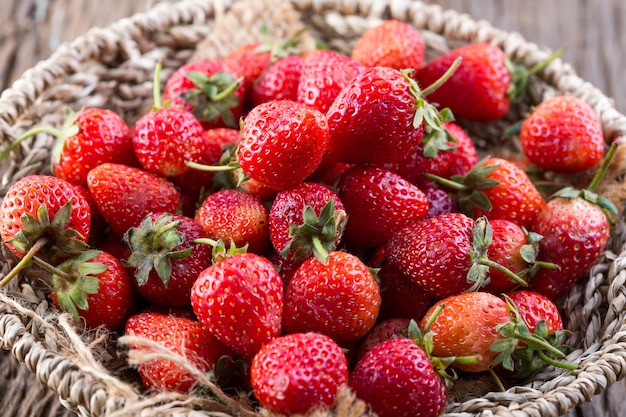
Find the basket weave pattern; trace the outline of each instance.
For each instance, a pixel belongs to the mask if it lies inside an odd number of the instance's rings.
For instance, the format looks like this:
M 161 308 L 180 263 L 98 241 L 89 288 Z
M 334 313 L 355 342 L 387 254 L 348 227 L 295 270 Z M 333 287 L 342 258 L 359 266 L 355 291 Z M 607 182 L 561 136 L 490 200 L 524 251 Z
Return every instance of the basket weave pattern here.
M 164 5 L 102 29 L 94 29 L 71 43 L 62 45 L 52 57 L 29 70 L 0 97 L 0 151 L 27 129 L 39 124 L 57 126 L 63 124 L 63 108 L 104 107 L 118 111 L 131 124 L 152 104 L 152 75 L 156 61 L 163 61 L 163 80 L 179 66 L 191 59 L 224 55 L 228 49 L 258 37 L 255 24 L 259 17 L 247 5 L 227 0 L 189 0 L 171 5 Z M 586 279 L 578 283 L 561 302 L 566 328 L 573 331 L 567 343 L 574 348 L 567 360 L 581 365 L 577 371 L 548 368 L 529 382 L 506 391 L 453 397 L 446 410 L 446 416 L 558 416 L 581 404 L 626 375 L 626 230 L 622 212 L 604 255 Z M 124 369 L 110 352 L 116 348 L 104 335 L 96 333 L 78 334 L 67 316 L 59 315 L 46 298 L 46 291 L 35 278 L 25 275 L 0 292 L 0 343 L 43 382 L 58 394 L 65 406 L 85 416 L 130 415 L 129 410 L 143 410 L 142 415 L 207 415 L 191 408 L 194 399 L 178 396 L 160 404 L 117 376 Z M 455 12 L 409 0 L 293 0 L 280 3 L 285 32 L 306 24 L 333 49 L 348 53 L 357 38 L 363 31 L 387 17 L 410 22 L 422 31 L 430 56 L 468 42 L 491 42 L 497 44 L 515 61 L 529 67 L 545 60 L 551 52 L 524 40 L 521 35 L 503 31 Z M 572 67 L 557 59 L 533 83 L 527 101 L 509 115 L 509 119 L 519 119 L 525 109 L 552 95 L 571 94 L 584 99 L 596 110 L 602 122 L 607 144 L 617 139 L 622 144 L 616 165 L 603 185 L 603 190 L 618 196 L 624 181 L 626 118 L 614 109 L 612 101 L 591 85 L 578 77 Z M 0 196 L 4 195 L 11 184 L 27 174 L 49 173 L 49 156 L 54 140 L 49 135 L 42 134 L 24 142 L 0 164 Z M 482 126 L 477 126 L 482 132 L 479 143 L 484 150 L 499 146 L 499 136 Z M 200 403 L 205 411 L 236 412 L 231 404 L 217 406 L 208 400 Z M 5 275 L 16 262 L 7 251 L 0 253 L 1 273 Z M 362 409 L 350 402 L 352 408 L 334 411 L 336 415 L 361 415 Z M 619 206 L 624 198 L 622 193 L 616 202 Z M 242 415 L 251 413 L 242 407 Z

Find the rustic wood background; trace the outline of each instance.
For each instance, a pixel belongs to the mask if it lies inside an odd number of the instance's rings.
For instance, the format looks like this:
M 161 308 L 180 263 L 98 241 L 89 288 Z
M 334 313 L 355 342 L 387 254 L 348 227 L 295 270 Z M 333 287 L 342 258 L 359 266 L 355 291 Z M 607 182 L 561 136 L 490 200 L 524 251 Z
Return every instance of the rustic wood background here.
M 521 33 L 526 39 L 554 49 L 565 47 L 564 60 L 568 61 L 582 77 L 598 87 L 615 100 L 615 105 L 620 112 L 626 113 L 626 6 L 623 0 L 425 0 L 426 3 L 435 3 L 470 14 L 476 19 L 484 19 L 501 28 Z M 93 26 L 103 26 L 136 12 L 140 12 L 161 1 L 177 1 L 169 0 L 0 0 L 0 90 L 6 88 L 25 70 L 39 60 L 44 59 L 62 42 L 72 40 Z M 1 369 L 5 370 L 0 381 L 0 406 L 4 415 L 21 416 L 58 416 L 66 414 L 33 376 L 20 369 L 10 355 L 0 351 Z M 621 380 L 604 393 L 597 395 L 592 402 L 573 410 L 567 417 L 621 417 L 626 415 L 626 383 Z

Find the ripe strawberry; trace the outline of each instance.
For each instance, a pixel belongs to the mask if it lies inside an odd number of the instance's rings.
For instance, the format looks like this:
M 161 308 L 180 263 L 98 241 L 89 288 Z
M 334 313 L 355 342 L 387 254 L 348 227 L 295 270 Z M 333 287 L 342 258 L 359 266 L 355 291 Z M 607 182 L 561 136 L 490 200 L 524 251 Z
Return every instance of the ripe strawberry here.
M 430 358 L 416 342 L 406 337 L 399 337 L 390 339 L 376 346 L 359 361 L 350 376 L 349 385 L 355 392 L 357 397 L 368 403 L 376 414 L 381 417 L 411 416 L 430 417 L 435 417 L 440 415 L 446 403 L 448 389 L 444 379 L 440 376 L 431 363 Z
M 297 101 L 312 107 L 325 114 L 339 93 L 357 74 L 361 72 L 364 68 L 361 64 L 347 56 L 335 51 L 329 50 L 316 50 L 305 54 L 297 91 Z
M 516 308 L 521 318 L 528 328 L 529 332 L 534 333 L 538 326 L 542 326 L 541 322 L 543 321 L 548 333 L 560 332 L 564 330 L 562 318 L 557 306 L 552 300 L 535 292 L 527 290 L 519 290 L 506 293 L 508 299 Z
M 111 330 L 120 330 L 134 309 L 133 289 L 130 278 L 120 260 L 107 252 L 93 250 L 89 250 L 76 257 L 64 262 L 57 267 L 63 275 L 53 275 L 53 290 L 51 294 L 52 301 L 58 309 L 68 312 L 84 321 L 86 328 L 95 328 L 99 326 L 104 326 Z
M 211 265 L 212 255 L 212 249 L 209 245 L 194 243 L 195 239 L 206 238 L 206 233 L 202 227 L 192 219 L 187 217 L 168 213 L 151 213 L 144 218 L 139 226 L 129 228 L 123 236 L 123 241 L 130 254 L 126 262 L 127 266 L 133 268 L 133 283 L 139 295 L 152 303 L 169 306 L 183 306 L 189 304 L 191 289 L 200 272 Z
M 452 120 L 443 125 L 447 132 L 451 135 L 454 140 L 447 143 L 448 149 L 441 150 L 443 157 L 447 160 L 446 163 L 447 168 L 444 174 L 445 178 L 451 178 L 456 175 L 466 175 L 475 164 L 478 163 L 478 154 L 474 143 L 472 139 L 462 126 Z
M 130 167 L 121 164 L 105 163 L 91 170 L 88 175 L 88 187 L 101 213 L 107 222 L 112 232 L 118 236 L 122 236 L 128 228 L 138 225 L 147 214 L 153 212 L 165 212 L 176 213 L 180 200 L 179 195 L 171 182 L 157 175 L 138 168 Z
M 267 45 L 261 42 L 250 42 L 237 47 L 229 52 L 224 58 L 224 66 L 232 70 L 241 76 L 242 80 L 242 84 L 246 91 L 250 91 L 255 82 L 264 74 L 264 72 L 276 57 L 273 54 L 271 45 Z
M 445 54 L 438 56 L 423 66 L 416 74 L 416 78 L 420 87 L 429 85 L 441 76 L 457 58 L 462 57 L 462 63 L 456 71 L 446 82 L 428 96 L 430 102 L 437 103 L 442 107 L 448 107 L 457 118 L 467 119 L 477 121 L 488 121 L 501 118 L 509 111 L 510 101 L 508 94 L 512 79 L 510 70 L 507 66 L 505 53 L 496 45 L 485 43 L 476 43 L 459 47 Z
M 427 188 L 424 190 L 428 203 L 428 210 L 426 218 L 430 218 L 445 213 L 457 212 L 458 208 L 456 203 L 450 195 L 444 190 L 436 188 Z
M 301 55 L 291 55 L 286 57 L 279 59 L 268 67 L 257 82 L 252 87 L 252 105 L 256 106 L 262 103 L 274 100 L 287 99 L 297 102 L 297 95 L 299 82 L 304 59 Z
M 85 249 L 91 231 L 91 214 L 89 204 L 83 195 L 70 183 L 57 177 L 44 175 L 27 175 L 10 186 L 0 205 L 0 236 L 9 250 L 19 258 L 23 258 L 29 250 L 35 251 L 39 258 L 55 263 L 72 256 Z
M 386 20 L 378 25 L 367 29 L 360 37 L 352 50 L 351 57 L 365 66 L 371 67 L 378 66 L 385 66 L 394 68 L 398 70 L 410 69 L 417 70 L 422 67 L 425 51 L 425 46 L 420 33 L 415 27 L 405 22 L 396 20 Z
M 357 341 L 366 334 L 374 325 L 378 315 L 381 301 L 380 290 L 374 277 L 366 265 L 355 256 L 347 252 L 331 251 L 325 264 L 314 257 L 307 258 L 295 272 L 285 293 L 283 323 L 284 333 L 294 333 L 312 331 L 327 335 L 341 345 Z
M 283 310 L 283 295 L 282 280 L 269 260 L 253 253 L 241 253 L 232 255 L 204 270 L 197 279 L 192 289 L 191 300 L 193 310 L 201 323 L 222 342 L 247 359 L 251 359 L 259 350 L 261 346 L 280 335 Z
M 342 349 L 329 337 L 316 333 L 298 333 L 279 337 L 264 345 L 254 358 L 251 365 L 251 382 L 255 396 L 264 407 L 273 413 L 289 415 L 299 413 L 305 414 L 314 409 L 331 407 L 334 403 L 340 387 L 348 382 L 348 364 Z
M 324 114 L 303 104 L 287 100 L 276 100 L 256 106 L 244 119 L 241 128 L 241 138 L 238 150 L 238 159 L 243 171 L 252 178 L 269 187 L 279 190 L 290 188 L 303 182 L 319 165 L 328 142 L 328 124 Z
M 327 115 L 330 134 L 328 148 L 331 157 L 339 162 L 360 164 L 371 163 L 381 164 L 399 161 L 408 153 L 413 151 L 423 140 L 429 141 L 436 132 L 442 132 L 441 124 L 447 120 L 448 113 L 437 114 L 432 106 L 423 100 L 422 95 L 426 90 L 421 92 L 415 82 L 404 72 L 388 67 L 372 67 L 362 71 L 341 90 L 328 110 Z M 424 140 L 420 133 L 420 125 L 428 132 Z
M 58 138 L 51 155 L 52 171 L 54 175 L 75 184 L 87 186 L 87 173 L 93 168 L 105 162 L 119 163 L 134 166 L 138 165 L 133 148 L 131 132 L 125 121 L 116 113 L 108 109 L 92 108 L 86 108 L 71 116 L 67 121 L 63 130 L 58 133 Z
M 228 349 L 207 331 L 205 327 L 196 321 L 180 316 L 150 312 L 145 312 L 131 316 L 127 321 L 125 328 L 125 335 L 147 339 L 161 345 L 173 354 L 184 358 L 192 366 L 205 373 L 213 370 L 219 358 L 230 353 Z M 150 360 L 140 364 L 138 368 L 139 375 L 144 386 L 148 389 L 159 391 L 172 391 L 184 393 L 189 392 L 197 383 L 196 377 L 184 366 L 167 358 Z M 139 342 L 131 344 L 131 349 L 145 354 L 156 353 L 153 349 Z
M 408 318 L 390 318 L 378 322 L 370 331 L 363 340 L 359 342 L 357 356 L 357 361 L 361 359 L 376 346 L 392 338 L 403 337 L 408 337 L 409 322 L 412 320 Z
M 346 219 L 346 213 L 341 200 L 333 190 L 321 184 L 310 182 L 305 182 L 300 185 L 290 189 L 279 192 L 273 202 L 269 212 L 269 222 L 270 238 L 275 251 L 285 258 L 297 261 L 303 260 L 314 254 L 320 259 L 326 259 L 328 251 L 335 249 L 340 243 Z
M 379 320 L 394 318 L 402 318 L 420 320 L 434 301 L 430 294 L 407 278 L 403 272 L 386 261 L 380 268 L 378 274 L 378 278 L 380 282 L 382 301 L 379 316 Z
M 505 219 L 513 222 L 522 227 L 530 228 L 534 218 L 545 203 L 541 195 L 527 174 L 513 162 L 502 158 L 488 156 L 479 161 L 465 176 L 455 176 L 451 182 L 434 179 L 447 187 L 457 191 L 457 201 L 462 212 L 471 217 L 476 218 L 486 215 L 490 220 L 497 219 Z M 427 175 L 430 179 L 434 177 Z
M 524 155 L 533 163 L 543 170 L 570 173 L 580 172 L 593 167 L 602 159 L 604 150 L 604 138 L 599 118 L 591 106 L 581 99 L 573 96 L 556 96 L 541 102 L 523 122 L 521 126 L 519 135 Z
M 200 60 L 190 62 L 179 67 L 167 80 L 164 87 L 163 96 L 163 101 L 170 101 L 173 107 L 192 113 L 200 122 L 205 130 L 217 127 L 225 127 L 236 128 L 238 120 L 242 116 L 246 93 L 246 86 L 242 84 L 237 70 L 226 66 L 223 60 Z
M 432 322 L 428 330 L 432 333 L 433 355 L 440 357 L 459 357 L 476 356 L 476 362 L 468 364 L 464 363 L 454 363 L 450 366 L 469 372 L 480 372 L 488 370 L 499 353 L 491 350 L 490 346 L 497 341 L 504 340 L 504 336 L 498 331 L 498 326 L 511 322 L 513 317 L 504 300 L 495 295 L 484 292 L 467 292 L 447 297 L 438 301 L 430 308 L 421 321 L 420 327 L 424 332 L 428 322 Z M 437 314 L 433 322 L 431 316 Z M 442 305 L 444 310 L 438 313 Z
M 541 268 L 530 282 L 529 289 L 555 300 L 566 293 L 577 281 L 588 273 L 593 265 L 597 262 L 610 236 L 610 225 L 606 215 L 602 208 L 595 203 L 587 200 L 582 193 L 568 188 L 555 194 L 538 213 L 530 227 L 532 231 L 544 237 L 539 242 L 539 252 L 538 257 L 541 261 L 554 263 L 560 267 L 557 269 Z
M 349 169 L 342 175 L 338 185 L 338 196 L 343 201 L 349 219 L 346 226 L 345 239 L 356 245 L 367 248 L 374 248 L 382 245 L 398 230 L 425 217 L 428 210 L 428 202 L 424 193 L 399 175 L 395 173 L 379 167 L 358 165 Z
M 195 214 L 195 220 L 205 231 L 208 237 L 215 240 L 222 240 L 226 242 L 231 242 L 238 247 L 248 246 L 248 252 L 262 254 L 269 246 L 269 231 L 268 210 L 260 199 L 244 192 L 231 189 L 225 189 L 214 192 L 207 197 Z

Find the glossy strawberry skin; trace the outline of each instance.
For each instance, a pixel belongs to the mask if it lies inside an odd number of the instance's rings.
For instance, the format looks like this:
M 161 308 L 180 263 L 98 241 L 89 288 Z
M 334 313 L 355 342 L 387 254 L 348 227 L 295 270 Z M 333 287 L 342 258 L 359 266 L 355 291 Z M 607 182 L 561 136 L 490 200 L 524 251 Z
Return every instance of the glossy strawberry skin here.
M 299 413 L 306 413 L 315 407 L 331 407 L 341 386 L 348 382 L 348 364 L 342 349 L 329 337 L 316 333 L 298 333 L 279 337 L 263 346 L 254 358 L 251 365 L 251 380 L 254 393 L 262 406 L 274 413 L 289 415 Z
M 498 325 L 509 322 L 512 318 L 511 314 L 505 302 L 497 296 L 486 292 L 467 292 L 442 299 L 434 304 L 425 315 L 420 324 L 422 330 L 435 310 L 443 304 L 444 308 L 434 321 L 430 329 L 433 333 L 433 355 L 439 357 L 462 356 L 476 356 L 477 362 L 473 364 L 452 364 L 453 367 L 469 372 L 482 372 L 488 370 L 498 353 L 490 350 L 491 344 L 504 338 L 497 329 Z
M 86 186 L 88 172 L 93 168 L 105 162 L 114 162 L 134 166 L 138 165 L 133 148 L 131 131 L 125 121 L 116 113 L 108 109 L 86 108 L 75 115 L 74 124 L 80 128 L 76 134 L 67 136 L 63 140 L 53 152 L 52 161 L 52 170 L 54 175 L 75 184 Z
M 287 100 L 276 100 L 259 105 L 251 110 L 242 123 L 240 143 L 238 149 L 238 159 L 242 169 L 252 178 L 269 187 L 279 190 L 290 188 L 303 182 L 319 165 L 328 142 L 328 123 L 324 114 L 303 104 Z
M 242 79 L 243 89 L 249 94 L 255 82 L 257 82 L 272 61 L 272 51 L 268 48 L 262 48 L 265 46 L 260 42 L 252 42 L 241 45 L 232 50 L 225 56 L 223 60 L 225 68 L 239 75 Z M 245 103 L 251 98 L 248 96 Z
M 568 173 L 580 172 L 591 168 L 600 162 L 603 156 L 604 148 L 604 138 L 601 125 L 595 112 L 590 105 L 581 99 L 574 96 L 558 96 L 543 100 L 523 122 L 519 134 L 524 155 L 533 163 L 544 170 Z
M 512 162 L 502 158 L 492 157 L 485 162 L 484 166 L 497 166 L 494 170 L 485 177 L 496 181 L 500 184 L 493 187 L 482 190 L 489 200 L 492 206 L 491 210 L 484 210 L 474 206 L 472 217 L 477 218 L 485 215 L 489 220 L 496 219 L 505 219 L 513 222 L 522 227 L 530 228 L 534 218 L 545 203 L 541 195 L 526 173 Z
M 421 141 L 421 136 L 414 134 L 417 128 L 412 125 L 417 106 L 415 96 L 411 93 L 409 80 L 399 71 L 388 67 L 374 67 L 363 70 L 340 92 L 327 112 L 330 135 L 328 150 L 332 157 L 340 162 L 357 164 L 372 163 L 380 164 L 398 161 L 414 149 Z
M 164 212 L 177 213 L 180 197 L 172 183 L 164 178 L 141 169 L 118 164 L 106 163 L 91 170 L 88 175 L 88 187 L 101 213 L 114 234 L 121 237 L 128 228 L 138 225 L 143 218 L 150 212 Z
M 315 256 L 305 260 L 294 274 L 285 293 L 285 308 L 283 324 L 285 333 L 295 333 L 313 331 L 327 335 L 341 345 L 359 340 L 373 327 L 378 316 L 381 302 L 380 290 L 371 272 L 357 257 L 346 252 L 332 251 L 326 263 L 322 263 Z
M 193 309 L 200 322 L 204 324 L 219 340 L 247 359 L 251 359 L 264 344 L 280 335 L 283 310 L 283 291 L 281 278 L 269 260 L 251 253 L 233 255 L 213 265 L 202 272 L 192 288 L 191 301 Z
M 192 113 L 173 107 L 164 107 L 143 115 L 136 123 L 133 132 L 133 146 L 137 157 L 142 167 L 148 171 L 167 177 L 173 177 L 183 174 L 191 169 L 184 163 L 188 161 L 197 162 L 202 156 L 202 146 L 204 131 L 203 127 Z
M 434 369 L 427 354 L 413 341 L 407 338 L 401 337 L 390 339 L 380 344 L 367 353 L 357 364 L 350 377 L 349 385 L 355 392 L 357 397 L 368 403 L 376 414 L 381 417 L 401 416 L 406 417 L 435 417 L 441 414 L 446 403 L 448 391 L 444 381 Z
M 322 184 L 311 182 L 305 182 L 293 188 L 279 192 L 273 201 L 269 213 L 269 226 L 271 243 L 277 253 L 281 253 L 292 238 L 289 233 L 289 226 L 292 224 L 301 225 L 304 223 L 303 212 L 306 206 L 310 206 L 318 217 L 323 208 L 331 199 L 334 203 L 335 210 L 345 210 L 343 203 L 337 194 L 330 188 Z M 337 247 L 341 241 L 341 233 L 338 233 L 334 243 Z M 286 259 L 292 256 L 287 254 Z
M 516 224 L 510 221 L 502 219 L 496 219 L 489 222 L 491 226 L 493 239 L 488 249 L 487 254 L 489 259 L 494 262 L 509 269 L 513 273 L 518 274 L 528 266 L 521 253 L 522 248 L 526 243 L 526 235 L 523 229 Z M 488 273 L 489 283 L 484 286 L 484 290 L 495 294 L 499 294 L 509 292 L 518 285 L 503 273 L 493 268 Z
M 554 263 L 560 267 L 556 269 L 541 268 L 530 282 L 529 289 L 555 300 L 571 289 L 577 280 L 585 276 L 598 260 L 610 236 L 610 228 L 606 215 L 599 207 L 581 198 L 569 199 L 557 197 L 548 201 L 544 207 L 536 216 L 530 230 L 543 236 L 539 243 L 539 260 Z
M 297 92 L 297 101 L 312 107 L 323 113 L 327 112 L 335 99 L 342 89 L 364 68 L 361 64 L 347 56 L 332 50 L 317 50 L 308 53 L 304 57 Z
M 392 338 L 403 337 L 408 337 L 408 330 L 411 319 L 405 318 L 388 318 L 377 323 L 366 336 L 363 340 L 359 342 L 357 356 L 357 362 L 376 346 Z
M 367 30 L 360 36 L 351 53 L 351 57 L 365 66 L 371 67 L 376 66 L 388 66 L 399 70 L 410 69 L 417 70 L 422 67 L 425 51 L 425 46 L 420 33 L 415 27 L 405 22 L 396 20 L 385 20 L 380 24 Z
M 462 57 L 461 65 L 447 81 L 428 96 L 428 100 L 433 103 L 438 103 L 442 108 L 448 107 L 457 118 L 479 121 L 488 121 L 501 118 L 509 111 L 510 101 L 507 91 L 511 82 L 511 74 L 505 62 L 506 57 L 503 51 L 495 45 L 484 43 L 476 43 L 463 46 L 435 58 L 421 68 L 417 73 L 416 78 L 421 88 L 425 88 L 441 77 L 458 57 Z
M 557 306 L 552 300 L 538 293 L 528 290 L 518 290 L 516 291 L 508 292 L 507 295 L 519 312 L 522 319 L 527 326 L 529 331 L 533 334 L 539 321 L 544 321 L 547 327 L 548 333 L 551 333 L 564 330 L 562 318 Z
M 135 306 L 133 287 L 130 278 L 121 261 L 116 257 L 106 252 L 102 251 L 90 261 L 106 266 L 106 270 L 96 276 L 99 282 L 97 294 L 87 294 L 87 299 L 89 308 L 85 310 L 78 309 L 80 319 L 84 321 L 86 327 L 92 329 L 103 325 L 108 329 L 115 331 L 123 328 L 127 319 L 132 313 Z M 57 293 L 54 290 L 51 294 L 51 298 L 56 307 L 60 309 Z
M 160 344 L 171 350 L 173 354 L 184 356 L 190 364 L 205 372 L 211 371 L 220 357 L 231 352 L 208 332 L 201 324 L 188 318 L 173 315 L 151 312 L 144 312 L 131 316 L 127 321 L 124 334 L 145 338 Z M 158 391 L 171 391 L 185 393 L 195 386 L 197 382 L 194 376 L 180 365 L 168 360 L 162 359 L 148 361 L 139 365 L 138 370 L 144 387 Z M 150 352 L 150 348 L 135 344 L 132 349 Z
M 396 173 L 381 168 L 370 166 L 354 166 L 343 173 L 338 185 L 338 193 L 345 206 L 348 218 L 345 234 L 345 239 L 363 247 L 374 248 L 382 245 L 399 229 L 424 218 L 428 211 L 428 202 L 426 196 L 420 189 L 409 182 Z
M 388 261 L 395 267 L 403 271 L 411 282 L 418 285 L 435 298 L 439 299 L 462 292 L 470 288 L 472 284 L 467 281 L 467 274 L 471 265 L 470 252 L 472 248 L 472 230 L 475 222 L 470 218 L 460 213 L 447 213 L 428 219 L 423 220 L 400 230 L 389 239 L 385 246 L 385 251 Z
M 87 242 L 90 236 L 91 226 L 91 211 L 87 199 L 70 183 L 57 177 L 45 175 L 29 175 L 20 179 L 11 185 L 4 197 L 0 206 L 0 236 L 10 251 L 20 258 L 24 256 L 23 252 L 8 242 L 24 229 L 21 218 L 24 214 L 29 214 L 36 218 L 38 209 L 45 203 L 50 219 L 68 202 L 72 200 L 72 208 L 67 228 L 78 231 L 77 239 L 83 242 Z M 50 242 L 49 246 L 53 245 L 57 242 Z
M 252 102 L 253 106 L 273 100 L 286 99 L 297 101 L 297 97 L 298 87 L 304 59 L 301 55 L 291 55 L 280 59 L 268 66 L 262 76 L 252 87 Z
M 249 252 L 261 254 L 270 246 L 268 210 L 260 199 L 244 192 L 231 189 L 223 189 L 209 195 L 202 203 L 195 215 L 195 220 L 205 231 L 208 237 L 217 240 L 234 243 L 238 247 L 242 247 L 247 244 Z

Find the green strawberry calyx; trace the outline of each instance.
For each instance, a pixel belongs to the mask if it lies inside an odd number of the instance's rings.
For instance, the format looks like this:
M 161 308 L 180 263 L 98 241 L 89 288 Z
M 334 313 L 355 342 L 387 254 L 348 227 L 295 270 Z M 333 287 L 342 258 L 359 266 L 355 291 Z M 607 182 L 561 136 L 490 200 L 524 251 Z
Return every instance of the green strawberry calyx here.
M 61 264 L 55 269 L 53 267 L 52 284 L 53 290 L 56 292 L 61 310 L 69 313 L 76 318 L 79 316 L 79 309 L 85 311 L 89 308 L 87 295 L 98 294 L 99 282 L 97 276 L 107 270 L 107 266 L 97 262 L 90 262 L 102 252 L 98 250 L 87 250 L 76 257 L 66 261 Z
M 185 235 L 178 231 L 183 220 L 172 220 L 172 214 L 164 213 L 153 219 L 151 214 L 147 215 L 141 222 L 139 227 L 133 227 L 127 230 L 122 239 L 123 243 L 131 253 L 126 262 L 128 267 L 136 268 L 135 277 L 140 286 L 145 284 L 148 280 L 152 271 L 156 272 L 166 288 L 172 272 L 172 259 L 182 259 L 188 256 L 192 251 L 192 246 L 182 250 L 177 250 L 185 241 Z
M 193 240 L 193 243 L 200 244 L 206 244 L 212 246 L 212 263 L 214 264 L 218 263 L 227 258 L 235 254 L 242 254 L 247 253 L 248 249 L 248 243 L 241 247 L 237 247 L 235 243 L 231 240 L 228 249 L 226 246 L 226 242 L 222 239 L 216 240 L 209 238 L 199 238 Z
M 290 258 L 296 261 L 303 260 L 313 255 L 321 262 L 326 263 L 329 256 L 329 252 L 336 248 L 335 241 L 342 235 L 347 219 L 346 211 L 335 209 L 335 200 L 331 199 L 324 205 L 318 217 L 312 207 L 307 206 L 303 209 L 302 224 L 289 224 L 289 235 L 291 239 L 279 253 L 285 258 Z
M 495 342 L 490 346 L 490 350 L 498 353 L 492 364 L 501 364 L 505 370 L 515 371 L 518 378 L 530 376 L 546 365 L 550 365 L 567 370 L 577 370 L 579 365 L 563 361 L 569 348 L 563 342 L 568 333 L 567 331 L 560 331 L 549 333 L 545 321 L 540 321 L 532 334 L 521 317 L 519 312 L 513 301 L 508 296 L 504 295 L 507 306 L 514 318 L 506 323 L 501 324 L 496 328 L 504 338 Z
M 529 68 L 519 65 L 514 64 L 510 59 L 505 59 L 505 64 L 511 75 L 511 81 L 507 93 L 508 97 L 513 100 L 521 100 L 525 95 L 529 86 L 531 76 L 538 73 L 547 67 L 555 60 L 563 55 L 564 51 L 562 48 L 556 51 L 545 60 Z
M 185 92 L 181 97 L 186 101 L 193 105 L 193 113 L 198 120 L 205 121 L 214 122 L 221 119 L 228 127 L 236 128 L 237 123 L 231 109 L 239 105 L 239 100 L 234 92 L 241 85 L 241 80 L 234 75 L 226 71 L 222 70 L 208 77 L 205 73 L 194 71 L 187 72 L 186 76 L 195 84 L 196 88 Z

